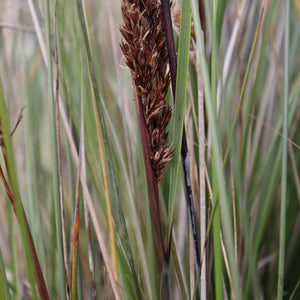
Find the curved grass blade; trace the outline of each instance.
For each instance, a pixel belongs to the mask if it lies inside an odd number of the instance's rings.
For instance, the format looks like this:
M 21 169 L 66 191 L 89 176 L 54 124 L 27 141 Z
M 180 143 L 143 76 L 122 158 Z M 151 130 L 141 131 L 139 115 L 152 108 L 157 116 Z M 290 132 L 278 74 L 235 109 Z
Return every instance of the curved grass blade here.
M 50 299 L 42 271 L 38 259 L 30 229 L 20 197 L 20 193 L 19 193 L 17 176 L 14 162 L 12 146 L 8 122 L 2 87 L 2 83 L 0 78 L 0 114 L 1 128 L 3 136 L 3 145 L 5 153 L 5 157 L 9 182 L 6 181 L 1 167 L 0 166 L 2 180 L 5 186 L 7 194 L 10 199 L 13 208 L 19 223 L 25 254 L 25 258 L 28 275 L 32 287 L 33 299 L 37 299 L 36 289 L 35 286 L 37 285 L 41 299 Z

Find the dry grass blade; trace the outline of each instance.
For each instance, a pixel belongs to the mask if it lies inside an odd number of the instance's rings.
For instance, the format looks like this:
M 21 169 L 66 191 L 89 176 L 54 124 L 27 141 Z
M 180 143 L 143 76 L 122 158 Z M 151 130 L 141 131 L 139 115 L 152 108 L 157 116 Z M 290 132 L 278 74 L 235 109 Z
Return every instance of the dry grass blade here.
M 255 120 L 260 123 L 264 126 L 272 131 L 278 135 L 291 144 L 295 147 L 300 150 L 300 146 L 294 142 L 294 141 L 289 138 L 285 136 L 280 132 L 276 130 L 276 129 L 262 121 L 262 120 L 259 119 L 255 116 L 249 113 L 248 114 L 249 116 Z
M 17 121 L 12 131 L 11 130 L 10 136 L 14 136 L 13 135 L 18 127 L 23 118 L 23 112 L 25 108 L 25 106 L 23 106 L 20 111 L 19 114 Z
M 206 195 L 205 188 L 206 190 L 205 176 L 206 172 L 205 151 L 205 128 L 204 105 L 204 101 L 203 88 L 200 70 L 199 55 L 196 51 L 196 66 L 198 82 L 198 103 L 199 125 L 199 176 L 200 202 L 200 241 L 201 251 L 204 251 L 204 255 L 201 266 L 200 282 L 200 286 L 201 294 L 202 299 L 206 299 L 207 284 L 206 281 L 207 276 L 206 269 L 206 257 L 204 249 L 205 249 L 206 223 Z

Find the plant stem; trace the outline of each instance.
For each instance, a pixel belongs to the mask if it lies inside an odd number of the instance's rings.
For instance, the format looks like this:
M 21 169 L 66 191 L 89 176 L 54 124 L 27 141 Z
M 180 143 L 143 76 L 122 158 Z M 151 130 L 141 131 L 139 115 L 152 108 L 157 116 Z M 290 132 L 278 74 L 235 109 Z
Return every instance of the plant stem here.
M 158 185 L 157 180 L 154 174 L 151 161 L 151 152 L 148 132 L 144 116 L 143 111 L 141 100 L 135 91 L 136 91 L 134 86 L 134 91 L 135 101 L 140 133 L 145 168 L 148 190 L 149 201 L 150 207 L 152 228 L 156 253 L 158 255 L 157 260 L 157 266 L 161 268 L 163 266 L 164 256 L 164 248 L 162 236 L 161 226 L 159 197 L 158 190 Z M 134 81 L 132 85 L 135 85 Z
M 283 299 L 284 275 L 285 248 L 286 215 L 287 187 L 287 139 L 285 138 L 283 140 L 282 169 L 281 190 L 281 201 L 280 224 L 280 230 L 279 251 L 278 272 L 278 276 L 277 299 Z M 284 97 L 283 136 L 287 137 L 288 133 L 288 105 L 289 75 L 288 77 L 289 71 L 289 26 L 290 18 L 289 20 L 290 8 L 290 1 L 286 0 L 285 5 L 285 31 L 284 54 Z

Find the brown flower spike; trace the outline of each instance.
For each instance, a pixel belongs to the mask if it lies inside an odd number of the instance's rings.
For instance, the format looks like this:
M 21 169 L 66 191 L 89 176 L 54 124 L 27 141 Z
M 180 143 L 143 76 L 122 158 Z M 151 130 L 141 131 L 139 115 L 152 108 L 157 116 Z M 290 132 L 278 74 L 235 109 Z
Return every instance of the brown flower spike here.
M 122 0 L 122 16 L 125 24 L 119 27 L 123 38 L 120 44 L 126 63 L 131 70 L 132 80 L 133 80 L 135 92 L 141 101 L 144 116 L 148 132 L 151 151 L 151 160 L 152 168 L 158 182 L 159 182 L 165 170 L 166 164 L 172 157 L 175 149 L 171 146 L 167 147 L 168 137 L 166 128 L 171 118 L 171 107 L 167 105 L 166 98 L 167 91 L 170 83 L 170 76 L 167 72 L 168 56 L 164 34 L 161 8 L 161 4 L 156 0 Z

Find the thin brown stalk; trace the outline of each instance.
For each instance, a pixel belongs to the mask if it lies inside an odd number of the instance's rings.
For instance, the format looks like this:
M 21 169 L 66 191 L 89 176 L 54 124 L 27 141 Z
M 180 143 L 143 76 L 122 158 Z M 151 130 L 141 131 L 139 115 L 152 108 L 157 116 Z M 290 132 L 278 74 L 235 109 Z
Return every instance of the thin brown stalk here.
M 8 169 L 8 163 L 6 153 L 5 145 L 2 130 L 0 125 L 0 148 L 1 146 L 2 153 L 4 160 L 5 166 L 8 171 L 9 167 Z M 10 134 L 10 136 L 11 138 L 18 127 L 23 117 L 23 111 L 25 107 L 21 107 L 23 108 L 21 109 L 16 123 L 13 129 Z M 10 174 L 8 172 L 9 181 L 11 182 Z
M 72 250 L 72 257 L 71 278 L 71 298 L 75 300 L 76 298 L 77 300 L 77 260 L 78 254 L 79 232 L 79 228 L 80 216 L 79 212 L 80 198 L 80 186 L 81 164 L 81 152 L 79 155 L 79 162 L 77 174 L 76 187 L 76 193 L 74 221 L 73 241 Z M 81 145 L 80 143 L 80 151 L 82 150 Z
M 34 271 L 38 289 L 40 296 L 42 300 L 50 300 L 49 296 L 44 278 L 39 262 L 32 236 L 28 222 L 23 205 L 20 203 L 21 212 L 20 213 L 22 214 L 25 225 L 29 248 L 30 248 L 30 253 L 32 257 Z M 15 198 L 9 187 L 9 185 L 6 179 L 1 166 L 0 164 L 0 176 L 4 185 L 7 194 L 9 198 L 14 212 L 17 218 L 19 223 L 20 223 L 20 217 L 18 214 L 16 207 Z
M 57 0 L 55 2 L 55 9 L 54 26 L 55 30 L 54 37 L 54 43 L 55 51 L 54 58 L 56 66 L 56 76 L 55 97 L 56 119 L 56 130 L 57 144 L 58 166 L 59 188 L 60 209 L 61 215 L 61 225 L 63 249 L 63 254 L 64 266 L 66 286 L 66 295 L 68 300 L 70 299 L 69 276 L 68 272 L 67 257 L 67 248 L 65 228 L 65 216 L 64 212 L 63 189 L 62 173 L 61 150 L 60 126 L 59 107 L 59 72 L 58 61 L 57 38 L 56 30 L 57 10 Z
M 20 198 L 16 198 L 13 191 L 11 189 L 12 183 L 11 179 L 9 166 L 6 154 L 6 149 L 4 137 L 2 130 L 1 121 L 0 124 L 0 145 L 2 152 L 9 182 L 6 180 L 1 164 L 0 167 L 0 176 L 5 188 L 5 189 L 10 201 L 14 212 L 20 225 L 23 219 L 26 231 L 26 236 L 30 250 L 31 255 L 33 263 L 33 267 L 39 293 L 42 300 L 48 300 L 49 296 L 48 292 L 42 271 L 40 265 L 36 251 L 31 232 L 25 212 L 23 205 Z M 13 135 L 21 120 L 23 116 L 23 108 L 22 108 L 15 126 L 11 132 L 10 137 Z
M 163 267 L 164 255 L 164 248 L 161 227 L 160 205 L 158 191 L 158 184 L 164 172 L 167 163 L 172 157 L 174 152 L 173 147 L 167 147 L 167 137 L 166 128 L 171 118 L 171 109 L 166 102 L 166 96 L 170 80 L 167 71 L 168 58 L 164 32 L 161 7 L 159 2 L 155 0 L 146 1 L 144 0 L 122 0 L 122 15 L 124 23 L 120 28 L 123 39 L 120 44 L 126 63 L 131 70 L 135 100 L 144 160 L 147 181 L 154 243 L 158 260 L 157 260 L 159 268 Z
M 144 161 L 145 170 L 146 174 L 148 189 L 148 193 L 150 209 L 152 224 L 152 228 L 154 240 L 154 244 L 158 255 L 158 262 L 160 262 L 162 267 L 164 251 L 163 241 L 161 228 L 160 211 L 159 199 L 158 188 L 158 183 L 153 171 L 152 167 L 151 158 L 151 152 L 149 138 L 147 131 L 146 123 L 143 115 L 143 111 L 141 101 L 135 93 L 135 100 L 140 132 Z
M 299 145 L 289 138 L 285 136 L 280 132 L 271 126 L 267 124 L 263 121 L 258 118 L 252 114 L 250 113 L 248 113 L 249 116 L 256 121 L 272 131 L 284 139 L 298 149 L 300 149 L 300 145 Z
M 16 213 L 15 203 L 14 202 L 14 197 L 10 190 L 9 186 L 7 182 L 1 166 L 0 164 L 0 176 L 4 186 L 7 194 L 8 196 L 14 211 Z
M 23 106 L 20 111 L 19 114 L 17 121 L 12 131 L 11 130 L 10 136 L 12 137 L 14 133 L 18 127 L 23 118 L 23 112 L 25 108 L 25 106 Z

